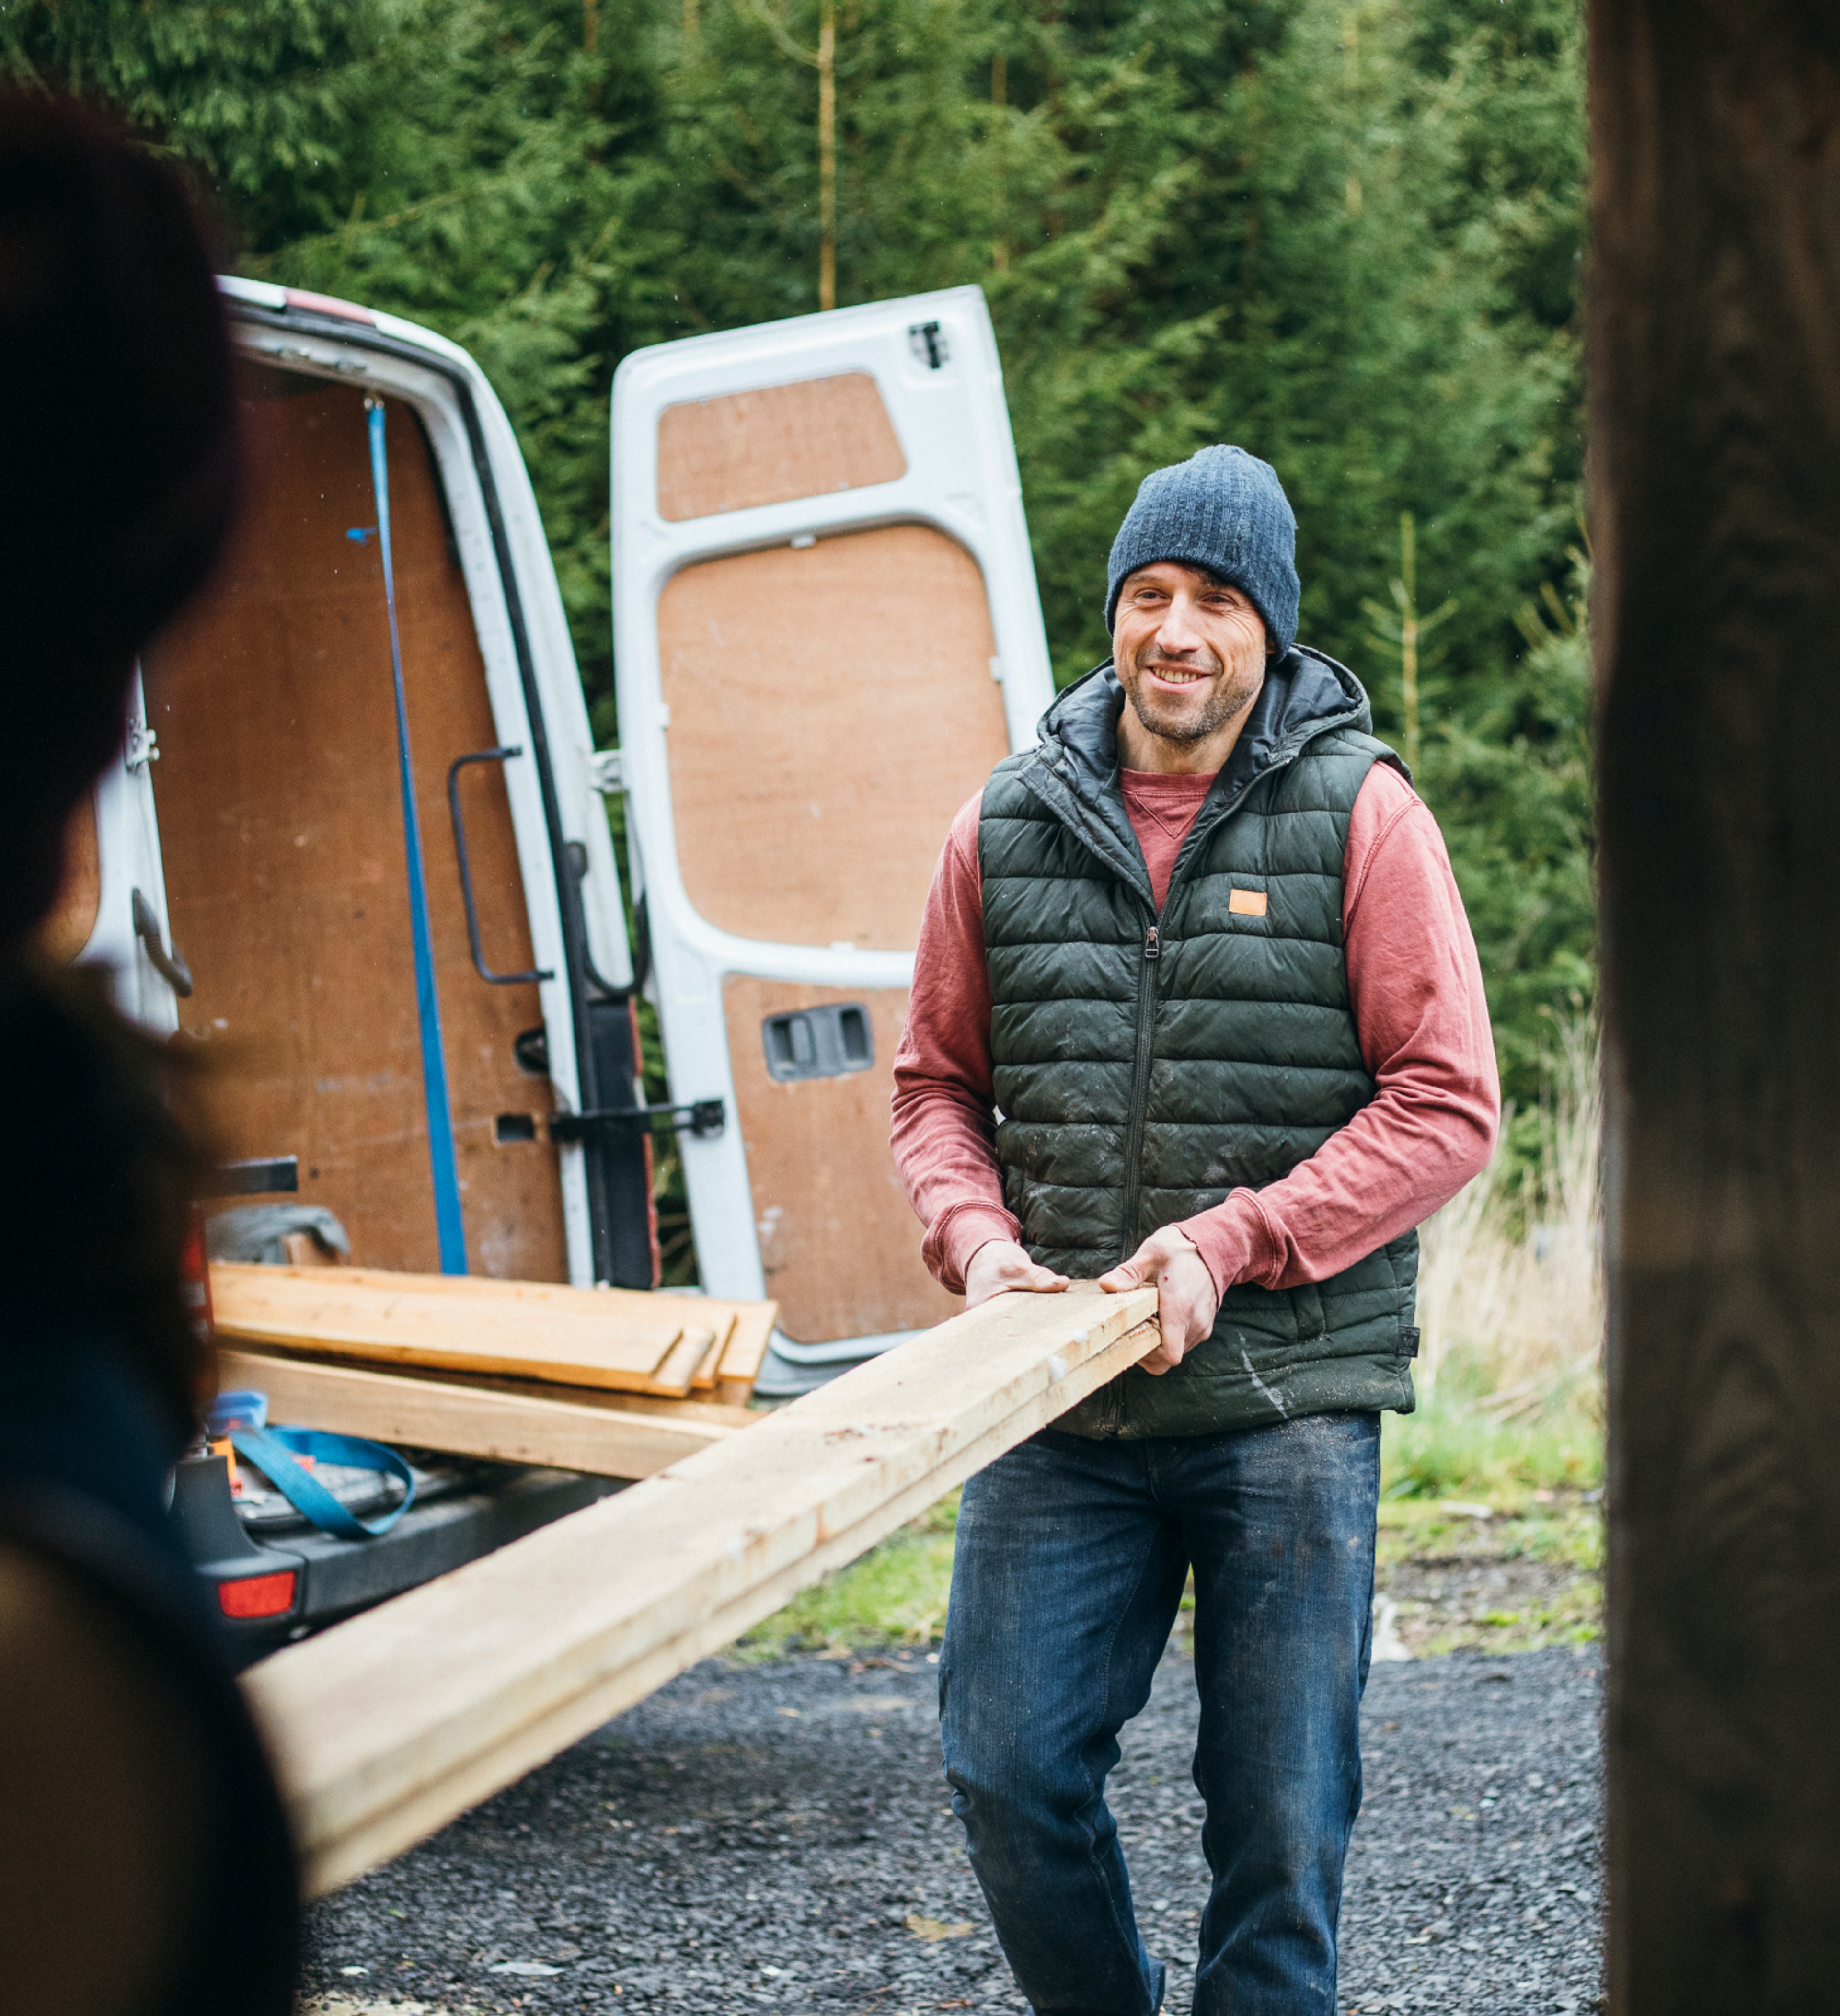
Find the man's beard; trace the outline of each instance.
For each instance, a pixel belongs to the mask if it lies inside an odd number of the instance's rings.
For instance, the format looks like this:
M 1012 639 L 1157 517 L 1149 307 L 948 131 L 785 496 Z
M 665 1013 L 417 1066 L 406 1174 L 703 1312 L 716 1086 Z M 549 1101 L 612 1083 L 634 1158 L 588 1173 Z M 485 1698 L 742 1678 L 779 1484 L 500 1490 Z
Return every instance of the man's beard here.
M 1183 666 L 1183 670 L 1207 671 L 1213 681 L 1205 701 L 1197 714 L 1165 712 L 1142 692 L 1142 674 L 1150 667 L 1140 663 L 1128 674 L 1119 673 L 1129 702 L 1144 729 L 1151 734 L 1180 744 L 1197 742 L 1211 736 L 1255 700 L 1262 682 L 1263 666 L 1222 668 L 1217 658 L 1208 668 Z M 1150 660 L 1150 666 L 1163 661 Z

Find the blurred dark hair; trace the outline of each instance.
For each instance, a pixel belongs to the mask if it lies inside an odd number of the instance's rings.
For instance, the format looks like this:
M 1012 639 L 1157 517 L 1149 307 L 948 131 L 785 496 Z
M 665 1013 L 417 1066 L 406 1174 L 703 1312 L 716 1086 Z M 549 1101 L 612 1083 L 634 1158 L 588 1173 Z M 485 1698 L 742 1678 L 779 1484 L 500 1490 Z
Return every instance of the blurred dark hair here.
M 54 899 L 67 815 L 119 744 L 135 654 L 207 577 L 229 524 L 237 492 L 238 456 L 231 353 L 201 214 L 180 175 L 97 110 L 40 93 L 0 91 L 0 618 L 6 715 L 0 757 L 0 945 L 17 943 Z
M 38 1359 L 77 1340 L 126 1349 L 167 1413 L 168 1433 L 182 1442 L 195 1423 L 205 1361 L 182 1280 L 180 1260 L 203 1158 L 178 1114 L 186 1087 L 175 1080 L 196 1071 L 189 1052 L 164 1047 L 123 1020 L 106 998 L 105 975 L 95 969 L 56 967 L 29 953 L 0 956 L 0 1056 L 7 1070 L 5 1134 L 0 1145 L 0 1280 L 6 1283 L 0 1329 L 0 1379 L 9 1353 L 23 1350 Z
M 171 1081 L 182 1063 L 115 1014 L 98 974 L 56 970 L 30 949 L 31 934 L 56 900 L 70 815 L 120 746 L 135 654 L 207 576 L 232 520 L 239 473 L 232 359 L 203 217 L 180 175 L 99 111 L 41 93 L 0 91 L 0 1056 L 7 1073 L 6 1130 L 0 1137 L 0 1278 L 8 1284 L 0 1335 L 7 1348 L 44 1351 L 85 1333 L 125 1348 L 167 1404 L 177 1432 L 192 1418 L 202 1366 L 181 1282 L 182 1255 L 200 1158 L 173 1108 Z

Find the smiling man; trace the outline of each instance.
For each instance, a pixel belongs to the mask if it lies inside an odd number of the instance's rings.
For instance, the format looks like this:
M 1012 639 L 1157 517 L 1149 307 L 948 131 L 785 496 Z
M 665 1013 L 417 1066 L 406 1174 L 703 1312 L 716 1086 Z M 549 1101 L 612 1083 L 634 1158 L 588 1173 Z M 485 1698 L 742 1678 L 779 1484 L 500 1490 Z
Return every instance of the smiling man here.
M 1274 470 L 1237 447 L 1215 446 L 1146 479 L 1111 552 L 1107 605 L 1114 655 L 1059 697 L 1034 750 L 1006 760 L 954 822 L 930 895 L 896 1078 L 893 1145 L 935 1275 L 974 1305 L 1007 1289 L 1050 1292 L 1098 1274 L 1110 1290 L 1157 1282 L 1161 1342 L 1142 1363 L 970 1480 L 963 1493 L 941 1682 L 943 1746 L 955 1805 L 1006 1956 L 1032 2007 L 1059 2016 L 1153 2016 L 1165 1971 L 1142 1940 L 1104 1787 L 1122 1725 L 1143 1707 L 1192 1568 L 1200 1733 L 1194 1766 L 1212 1886 L 1201 1914 L 1195 2016 L 1292 2016 L 1334 2011 L 1341 1867 L 1360 1795 L 1358 1709 L 1369 1662 L 1381 1411 L 1410 1409 L 1417 1226 L 1486 1163 L 1499 1118 L 1493 1045 L 1475 948 L 1440 836 L 1345 668 L 1296 643 L 1295 521 Z

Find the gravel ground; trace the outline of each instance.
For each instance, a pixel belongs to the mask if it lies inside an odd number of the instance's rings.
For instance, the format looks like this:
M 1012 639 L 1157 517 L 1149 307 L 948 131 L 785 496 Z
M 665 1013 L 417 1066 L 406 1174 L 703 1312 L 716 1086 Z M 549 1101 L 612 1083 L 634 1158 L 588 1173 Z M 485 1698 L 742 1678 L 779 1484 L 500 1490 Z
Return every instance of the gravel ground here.
M 987 1928 L 938 1771 L 934 1667 L 922 1653 L 702 1665 L 399 1861 L 315 1909 L 304 1984 L 315 2013 L 682 2011 L 848 2016 L 1022 2007 Z M 1376 1665 L 1366 1701 L 1366 1802 L 1351 1852 L 1343 1917 L 1342 2009 L 1477 2015 L 1590 2011 L 1599 1996 L 1597 1649 L 1584 1646 L 1490 1658 L 1468 1654 Z M 1204 1871 L 1189 1763 L 1196 1720 L 1191 1667 L 1179 1649 L 1166 1657 L 1150 1708 L 1128 1730 L 1111 1793 L 1152 1946 L 1171 1962 L 1170 2016 L 1186 2016 Z

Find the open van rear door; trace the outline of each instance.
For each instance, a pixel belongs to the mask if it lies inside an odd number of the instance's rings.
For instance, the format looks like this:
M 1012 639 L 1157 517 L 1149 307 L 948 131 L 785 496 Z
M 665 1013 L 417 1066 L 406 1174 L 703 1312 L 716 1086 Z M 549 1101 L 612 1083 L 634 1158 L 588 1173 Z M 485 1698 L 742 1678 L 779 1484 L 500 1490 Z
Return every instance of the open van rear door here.
M 171 937 L 151 768 L 160 751 L 147 723 L 142 681 L 138 671 L 131 684 L 122 746 L 74 812 L 67 836 L 64 871 L 56 908 L 41 930 L 40 945 L 55 959 L 100 965 L 107 970 L 118 1010 L 157 1038 L 170 1038 L 178 1026 L 178 1002 L 192 985 L 187 964 Z
M 178 1005 L 180 1025 L 214 1056 L 213 1117 L 221 1146 L 235 1159 L 297 1158 L 300 1202 L 328 1208 L 349 1233 L 354 1261 L 378 1268 L 651 1287 L 656 1276 L 646 1139 L 640 1127 L 594 1118 L 636 1103 L 631 962 L 585 709 L 553 569 L 515 437 L 484 375 L 457 347 L 393 317 L 275 287 L 225 281 L 252 455 L 250 494 L 219 577 L 147 654 L 147 694 L 160 756 L 154 782 L 171 932 L 188 960 L 194 991 Z
M 951 1313 L 956 1305 L 930 1277 L 888 1147 L 891 1076 L 926 890 L 952 817 L 1004 754 L 1030 743 L 1053 687 L 994 337 L 981 290 L 971 286 L 662 345 L 629 355 L 617 373 L 614 402 L 613 569 L 622 772 L 647 909 L 666 1058 L 676 1100 L 722 1099 L 739 1125 L 681 1142 L 700 1270 L 711 1294 L 779 1300 L 787 1356 L 817 1360 L 862 1355 Z

